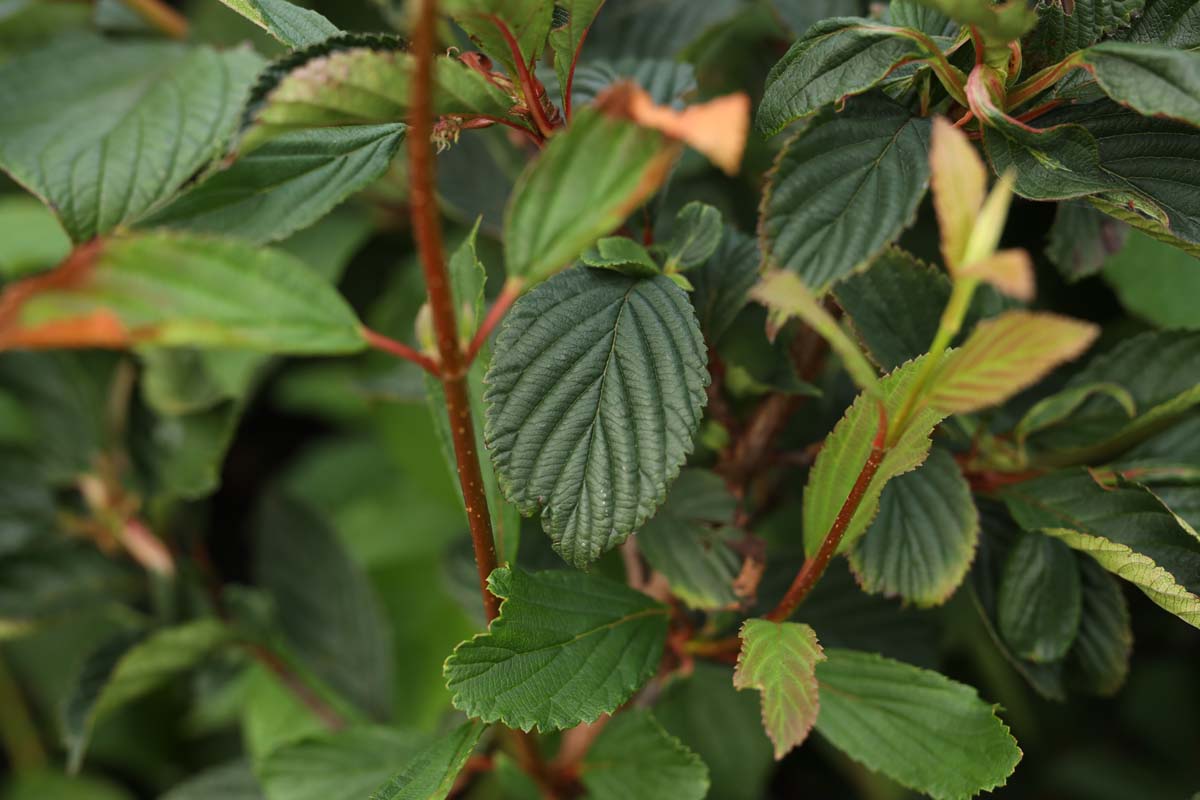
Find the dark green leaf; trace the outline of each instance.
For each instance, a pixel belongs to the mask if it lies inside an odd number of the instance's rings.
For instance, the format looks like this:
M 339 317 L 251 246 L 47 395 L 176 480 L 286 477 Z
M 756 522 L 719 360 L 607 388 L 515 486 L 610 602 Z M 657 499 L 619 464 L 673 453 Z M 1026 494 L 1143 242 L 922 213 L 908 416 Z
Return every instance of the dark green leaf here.
M 709 783 L 708 770 L 700 758 L 664 730 L 647 710 L 630 710 L 616 716 L 604 728 L 580 765 L 580 779 L 592 800 L 656 800 L 667 797 L 680 800 L 701 800 L 708 795 Z
M 138 577 L 101 554 L 90 544 L 50 540 L 15 552 L 5 552 L 0 559 L 0 639 L 22 635 L 44 623 L 57 622 L 77 617 L 81 608 L 102 608 L 133 596 L 140 585 Z
M 580 572 L 555 571 L 530 574 L 517 569 L 499 568 L 488 581 L 492 592 L 503 600 L 500 616 L 490 624 L 489 632 L 459 645 L 446 662 L 445 673 L 455 706 L 474 718 L 524 729 L 557 730 L 596 720 L 601 714 L 613 712 L 656 672 L 667 632 L 668 609 L 626 586 Z
M 207 47 L 194 48 L 158 42 L 116 44 L 94 36 L 71 36 L 0 68 L 0 107 L 20 111 L 0 118 L 0 166 L 55 210 L 71 238 L 81 243 L 139 217 L 167 199 L 204 164 L 219 154 L 236 125 L 239 108 L 263 61 L 247 49 L 219 53 Z
M 827 660 L 817 665 L 821 708 L 816 727 L 819 733 L 856 761 L 936 800 L 959 800 L 1005 784 L 1022 755 L 1006 725 L 996 716 L 995 708 L 981 700 L 974 689 L 938 674 L 863 652 L 828 649 Z
M 748 300 L 750 289 L 758 279 L 761 258 L 757 240 L 727 225 L 716 252 L 702 265 L 689 272 L 688 277 L 694 287 L 691 298 L 706 340 L 715 345 L 720 341 Z
M 931 36 L 953 36 L 957 34 L 959 26 L 944 13 L 932 7 L 921 4 L 920 0 L 890 0 L 889 11 L 891 24 L 914 29 Z
M 1096 45 L 1081 53 L 1082 62 L 1094 75 L 1101 88 L 1112 98 L 1144 115 L 1167 117 L 1200 126 L 1200 52 L 1180 50 L 1166 46 L 1108 41 Z
M 290 48 L 302 48 L 316 44 L 328 38 L 342 34 L 340 30 L 319 13 L 293 4 L 285 0 L 220 0 L 227 6 L 243 16 Z
M 919 606 L 934 606 L 945 602 L 960 585 L 970 566 L 979 536 L 979 516 L 968 485 L 953 457 L 946 450 L 934 449 L 921 467 L 892 481 L 883 490 L 878 514 L 851 554 L 851 564 L 864 590 L 902 598 Z
M 825 112 L 789 141 L 778 157 L 763 200 L 760 228 L 765 259 L 769 265 L 796 271 L 810 288 L 819 293 L 874 257 L 912 222 L 929 182 L 928 152 L 930 127 L 927 120 L 911 116 L 910 111 L 883 98 L 871 96 L 852 102 L 843 113 Z
M 1030 74 L 1056 63 L 1129 25 L 1142 12 L 1147 0 L 1074 0 L 1074 9 L 1068 14 L 1059 1 L 1040 4 L 1038 25 L 1022 42 L 1025 72 Z
M 1129 39 L 1133 41 L 1157 43 L 1182 49 L 1194 49 L 1200 46 L 1200 2 L 1196 0 L 1148 0 L 1145 12 L 1136 20 L 1129 33 Z
M 1000 634 L 1018 656 L 1038 663 L 1054 662 L 1064 657 L 1073 644 L 1079 629 L 1082 603 L 1082 592 L 1080 576 L 1074 555 L 1062 542 L 1035 534 L 1027 534 L 1020 537 L 1010 551 L 998 591 L 997 620 Z
M 541 510 L 542 522 L 561 556 L 583 567 L 628 537 L 653 514 L 692 447 L 706 397 L 706 353 L 693 312 L 684 293 L 667 278 L 636 279 L 604 270 L 576 268 L 552 279 L 518 302 L 505 320 L 488 375 L 486 440 L 506 495 L 526 516 Z
M 449 735 L 428 746 L 411 758 L 398 774 L 371 795 L 371 800 L 444 800 L 453 788 L 456 778 L 470 756 L 485 728 L 479 723 L 472 722 L 461 726 Z
M 1100 271 L 1111 255 L 1121 249 L 1126 239 L 1127 229 L 1124 224 L 1105 214 L 1088 202 L 1076 200 L 1059 203 L 1045 253 L 1068 281 L 1075 281 Z
M 1082 612 L 1078 635 L 1068 657 L 1074 685 L 1086 692 L 1104 695 L 1114 694 L 1124 683 L 1128 673 L 1133 641 L 1129 612 L 1120 584 L 1094 559 L 1079 554 L 1078 558 L 1082 585 Z
M 236 236 L 258 244 L 276 241 L 316 222 L 348 196 L 366 187 L 386 171 L 402 143 L 406 126 L 398 124 L 305 130 L 285 134 L 236 160 L 229 168 L 215 174 L 143 222 L 148 226 L 159 226 Z
M 719 210 L 705 203 L 696 201 L 687 204 L 679 211 L 674 222 L 672 237 L 666 244 L 666 266 L 668 272 L 672 271 L 672 266 L 682 270 L 690 269 L 706 262 L 714 253 L 722 240 L 723 228 L 722 216 Z

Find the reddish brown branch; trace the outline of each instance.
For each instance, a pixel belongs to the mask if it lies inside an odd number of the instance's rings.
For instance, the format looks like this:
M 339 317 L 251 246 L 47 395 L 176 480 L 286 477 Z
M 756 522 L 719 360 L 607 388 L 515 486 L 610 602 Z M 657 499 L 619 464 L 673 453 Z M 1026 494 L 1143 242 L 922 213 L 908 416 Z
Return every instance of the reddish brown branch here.
M 554 132 L 554 127 L 547 118 L 542 103 L 545 91 L 538 91 L 542 88 L 530 72 L 521 52 L 519 44 L 504 20 L 495 15 L 487 16 L 500 32 L 510 49 L 518 74 L 518 79 L 534 122 L 543 138 L 548 138 Z
M 371 347 L 416 364 L 435 377 L 439 376 L 440 370 L 439 365 L 433 360 L 419 351 L 403 343 L 385 336 L 367 328 L 363 327 L 362 332 L 365 339 Z

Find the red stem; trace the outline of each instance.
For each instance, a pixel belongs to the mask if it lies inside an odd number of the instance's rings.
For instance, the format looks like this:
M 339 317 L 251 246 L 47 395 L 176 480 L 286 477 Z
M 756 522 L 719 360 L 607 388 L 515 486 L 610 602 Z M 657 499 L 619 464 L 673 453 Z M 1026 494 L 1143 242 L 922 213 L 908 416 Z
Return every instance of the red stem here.
M 276 653 L 264 646 L 257 644 L 248 644 L 247 648 L 254 658 L 277 677 L 330 731 L 338 731 L 346 727 L 346 722 L 339 713 L 322 698 Z
M 416 364 L 420 366 L 435 377 L 439 376 L 440 370 L 439 366 L 435 361 L 424 354 L 408 345 L 363 327 L 362 332 L 365 339 L 371 347 Z
M 519 81 L 528 106 L 534 121 L 541 135 L 546 139 L 553 134 L 554 127 L 547 118 L 541 103 L 541 95 L 535 90 L 537 85 L 526 64 L 518 43 L 508 26 L 502 19 L 495 15 L 488 15 L 488 17 L 501 33 L 509 47 L 517 69 Z
M 779 622 L 787 620 L 816 584 L 830 563 L 874 476 L 884 456 L 888 425 L 885 407 L 879 403 L 879 422 L 871 452 L 834 522 L 816 554 L 805 562 L 788 591 L 776 607 L 765 617 L 769 620 Z
M 488 590 L 487 579 L 498 566 L 491 523 L 477 449 L 466 378 L 467 364 L 460 346 L 452 292 L 447 268 L 438 208 L 436 203 L 434 171 L 432 87 L 436 29 L 436 0 L 422 0 L 414 32 L 413 51 L 416 59 L 408 141 L 412 225 L 420 256 L 441 364 L 440 370 L 462 492 L 474 548 L 480 591 L 488 620 L 496 619 L 499 612 L 499 600 Z
M 494 302 L 485 319 L 473 338 L 466 352 L 465 358 L 468 364 L 473 362 L 487 342 L 492 332 L 501 321 L 513 304 L 520 296 L 523 285 L 522 281 L 510 279 L 504 286 L 500 294 Z

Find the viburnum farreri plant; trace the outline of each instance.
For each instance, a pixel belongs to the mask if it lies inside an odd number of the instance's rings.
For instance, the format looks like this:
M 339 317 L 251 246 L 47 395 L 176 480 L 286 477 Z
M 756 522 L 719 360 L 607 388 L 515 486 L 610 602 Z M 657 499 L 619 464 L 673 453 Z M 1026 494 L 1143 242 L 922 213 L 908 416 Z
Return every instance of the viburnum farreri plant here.
M 1200 791 L 1200 533 L 1200 3 L 1195 0 L 334 0 L 299 5 L 283 0 L 12 0 L 0 6 L 0 358 L 0 800 L 664 800 L 788 798 L 1178 798 Z

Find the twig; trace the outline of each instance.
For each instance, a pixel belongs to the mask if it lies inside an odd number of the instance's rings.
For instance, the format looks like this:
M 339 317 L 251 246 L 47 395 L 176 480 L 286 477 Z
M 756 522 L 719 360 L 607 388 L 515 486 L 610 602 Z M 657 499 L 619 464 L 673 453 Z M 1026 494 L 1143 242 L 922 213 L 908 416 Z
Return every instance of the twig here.
M 188 36 L 189 24 L 186 18 L 174 9 L 159 0 L 123 0 L 126 6 L 136 13 L 144 20 L 169 37 L 182 40 Z
M 439 366 L 435 361 L 419 351 L 403 343 L 385 336 L 367 328 L 363 327 L 362 332 L 365 339 L 371 347 L 416 364 L 435 377 L 439 376 L 440 370 Z

